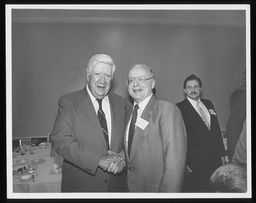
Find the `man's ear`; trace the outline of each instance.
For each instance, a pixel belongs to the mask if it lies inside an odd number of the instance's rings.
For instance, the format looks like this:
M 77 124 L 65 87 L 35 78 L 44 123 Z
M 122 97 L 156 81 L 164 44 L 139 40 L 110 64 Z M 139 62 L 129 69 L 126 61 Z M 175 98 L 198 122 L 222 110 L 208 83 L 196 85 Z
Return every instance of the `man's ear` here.
M 155 80 L 153 78 L 152 85 L 152 89 L 156 88 L 155 87 Z
M 86 77 L 88 83 L 89 81 L 90 73 L 87 69 L 86 71 Z

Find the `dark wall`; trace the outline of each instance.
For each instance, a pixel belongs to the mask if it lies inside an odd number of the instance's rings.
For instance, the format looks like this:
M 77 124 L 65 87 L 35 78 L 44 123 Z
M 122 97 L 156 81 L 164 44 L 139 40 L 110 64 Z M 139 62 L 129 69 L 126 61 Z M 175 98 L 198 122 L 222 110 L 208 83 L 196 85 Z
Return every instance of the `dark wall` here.
M 49 23 L 12 23 L 12 101 L 13 137 L 46 136 L 52 129 L 58 107 L 57 103 L 59 96 L 68 92 L 83 88 L 85 83 L 85 71 L 86 65 L 91 56 L 97 53 L 105 53 L 113 57 L 117 67 L 113 87 L 113 91 L 123 96 L 127 96 L 125 80 L 128 70 L 137 63 L 142 63 L 151 66 L 155 72 L 157 93 L 159 98 L 175 103 L 183 99 L 183 81 L 191 72 L 197 75 L 203 80 L 204 97 L 212 100 L 216 108 L 221 128 L 225 128 L 229 112 L 228 99 L 231 91 L 239 85 L 246 65 L 245 44 L 245 26 L 199 26 L 136 24 L 123 24 Z

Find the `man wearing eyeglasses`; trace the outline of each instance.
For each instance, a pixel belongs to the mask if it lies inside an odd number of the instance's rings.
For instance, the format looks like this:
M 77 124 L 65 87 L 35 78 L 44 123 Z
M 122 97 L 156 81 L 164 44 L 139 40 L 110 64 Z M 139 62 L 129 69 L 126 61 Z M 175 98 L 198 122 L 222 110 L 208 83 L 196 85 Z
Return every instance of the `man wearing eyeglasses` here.
M 148 66 L 141 64 L 137 64 L 129 70 L 127 81 L 128 91 L 133 101 L 133 105 L 127 112 L 125 119 L 126 126 L 124 143 L 127 162 L 127 176 L 129 192 L 179 192 L 181 189 L 185 165 L 187 145 L 186 142 L 186 132 L 182 117 L 180 112 L 176 105 L 166 101 L 160 100 L 152 93 L 155 87 L 155 80 L 152 70 Z
M 62 169 L 62 183 L 61 192 L 122 192 L 127 191 L 126 186 L 126 172 L 123 170 L 125 166 L 123 144 L 124 120 L 126 105 L 125 99 L 120 96 L 109 91 L 115 70 L 115 65 L 111 57 L 105 54 L 95 54 L 89 61 L 86 72 L 87 84 L 83 89 L 61 96 L 59 100 L 59 108 L 52 133 L 52 137 L 53 147 L 59 156 L 64 158 Z
M 192 74 L 184 80 L 183 87 L 186 98 L 177 104 L 182 114 L 186 127 L 188 142 L 186 174 L 184 178 L 183 192 L 209 192 L 209 182 L 211 174 L 223 163 L 227 162 L 227 158 L 222 137 L 217 115 L 214 106 L 210 100 L 201 98 L 202 92 L 202 83 L 201 79 L 193 74 Z

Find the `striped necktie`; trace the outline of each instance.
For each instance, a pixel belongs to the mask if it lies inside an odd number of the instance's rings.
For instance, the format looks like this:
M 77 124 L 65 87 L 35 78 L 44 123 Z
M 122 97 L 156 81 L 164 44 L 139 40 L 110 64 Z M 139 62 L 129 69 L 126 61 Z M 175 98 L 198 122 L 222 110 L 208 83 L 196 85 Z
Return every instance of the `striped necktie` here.
M 100 122 L 104 137 L 105 140 L 107 145 L 109 151 L 109 140 L 108 131 L 106 119 L 105 115 L 102 108 L 102 99 L 97 99 L 98 103 L 99 103 L 98 118 Z
M 201 102 L 197 101 L 196 105 L 201 117 L 205 124 L 208 128 L 209 130 L 210 128 L 210 127 L 208 119 L 205 113 L 202 108 L 201 109 L 200 103 Z
M 134 108 L 132 117 L 129 129 L 128 142 L 128 153 L 130 156 L 130 152 L 133 138 L 134 135 L 135 125 L 137 117 L 137 111 L 139 107 L 137 103 Z

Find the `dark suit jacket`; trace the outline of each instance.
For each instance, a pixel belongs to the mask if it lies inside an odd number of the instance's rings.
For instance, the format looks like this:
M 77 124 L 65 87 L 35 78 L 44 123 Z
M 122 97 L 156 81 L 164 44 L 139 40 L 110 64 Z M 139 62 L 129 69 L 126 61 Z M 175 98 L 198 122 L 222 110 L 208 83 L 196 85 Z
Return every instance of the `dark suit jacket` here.
M 120 175 L 112 175 L 102 170 L 98 165 L 102 156 L 107 153 L 107 147 L 99 121 L 90 98 L 87 92 L 86 88 L 81 90 L 61 96 L 59 100 L 59 108 L 52 133 L 53 148 L 60 156 L 64 158 L 62 169 L 62 192 L 96 192 L 119 191 L 123 191 L 125 184 L 125 173 L 121 173 Z M 110 150 L 119 153 L 123 150 L 124 118 L 125 114 L 126 102 L 122 97 L 113 93 L 109 93 L 109 98 L 111 111 L 112 125 L 112 131 L 111 146 Z
M 144 130 L 136 126 L 129 158 L 126 150 L 126 155 L 128 162 L 128 184 L 130 192 L 179 192 L 182 186 L 184 170 L 185 169 L 187 145 L 185 126 L 180 112 L 176 105 L 165 101 L 159 100 L 153 95 L 142 113 L 141 118 L 147 121 L 148 124 Z M 126 115 L 126 127 L 127 125 L 133 109 L 131 107 Z
M 200 116 L 191 104 L 187 98 L 186 99 L 178 103 L 177 104 L 182 114 L 185 124 L 187 132 L 188 147 L 187 160 L 187 165 L 194 171 L 204 171 L 210 173 L 221 164 L 221 156 L 226 155 L 218 120 L 215 109 L 211 101 L 206 99 L 200 99 L 209 111 L 211 116 L 211 124 L 210 131 L 207 127 Z M 214 111 L 216 113 L 210 113 Z
M 244 121 L 245 121 L 246 115 L 246 91 L 244 91 L 236 96 L 233 100 L 230 107 L 230 111 L 226 127 L 227 146 L 228 150 L 228 155 L 230 160 L 231 160 L 234 153 L 235 147 L 239 138 L 240 134 L 242 130 Z

